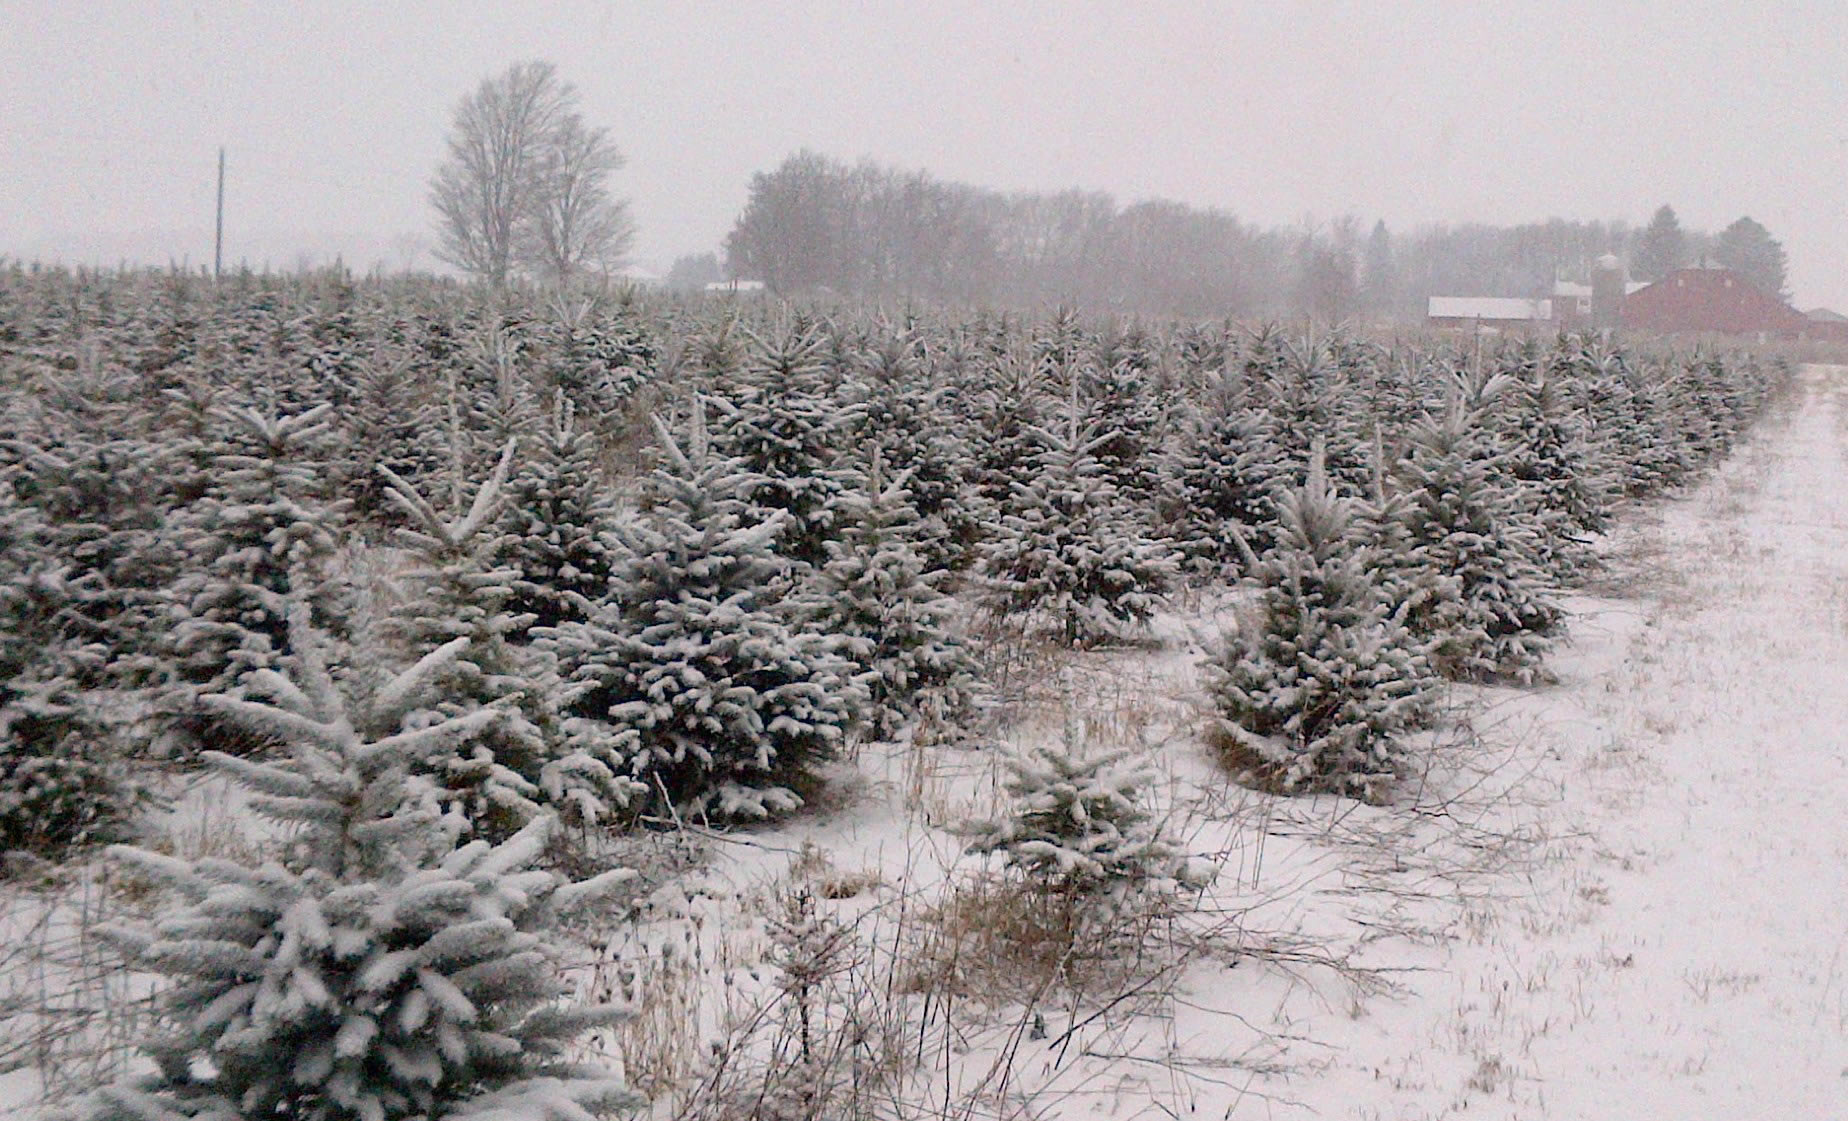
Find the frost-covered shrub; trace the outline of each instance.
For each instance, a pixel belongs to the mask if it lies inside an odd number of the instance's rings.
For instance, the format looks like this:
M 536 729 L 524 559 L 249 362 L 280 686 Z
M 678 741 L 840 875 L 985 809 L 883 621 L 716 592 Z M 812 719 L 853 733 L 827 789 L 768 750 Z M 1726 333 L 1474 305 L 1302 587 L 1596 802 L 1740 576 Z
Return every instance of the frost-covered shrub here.
M 582 1032 L 622 1017 L 622 1009 L 567 1006 L 551 929 L 560 915 L 596 899 L 626 878 L 619 870 L 576 885 L 534 867 L 553 819 L 541 817 L 506 842 L 457 844 L 462 822 L 439 811 L 432 788 L 406 774 L 417 759 L 453 746 L 501 717 L 486 708 L 418 730 L 368 742 L 357 731 L 424 691 L 461 652 L 463 639 L 446 645 L 359 704 L 340 697 L 304 621 L 297 620 L 293 678 L 261 670 L 251 685 L 273 697 L 266 704 L 214 695 L 203 700 L 226 718 L 286 746 L 274 763 L 213 754 L 210 760 L 253 791 L 252 806 L 288 828 L 286 849 L 258 867 L 216 857 L 189 861 L 126 846 L 113 851 L 128 869 L 170 892 L 153 919 L 105 929 L 130 966 L 167 977 L 155 1000 L 156 1033 L 143 1047 L 158 1069 L 151 1075 L 100 1089 L 78 1105 L 84 1121 L 150 1121 L 180 1118 L 349 1118 L 369 1121 L 464 1116 L 581 1117 L 584 1105 L 631 1106 L 635 1100 L 612 1072 L 566 1062 L 564 1049 Z

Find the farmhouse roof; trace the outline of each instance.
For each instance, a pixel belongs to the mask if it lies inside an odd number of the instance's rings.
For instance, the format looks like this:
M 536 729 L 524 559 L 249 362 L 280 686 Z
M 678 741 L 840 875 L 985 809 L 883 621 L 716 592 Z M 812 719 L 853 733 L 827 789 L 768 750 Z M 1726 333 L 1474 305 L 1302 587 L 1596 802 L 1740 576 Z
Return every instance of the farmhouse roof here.
M 1431 296 L 1428 302 L 1428 317 L 1435 319 L 1473 319 L 1487 321 L 1520 322 L 1543 321 L 1553 319 L 1552 301 L 1544 299 L 1477 297 Z

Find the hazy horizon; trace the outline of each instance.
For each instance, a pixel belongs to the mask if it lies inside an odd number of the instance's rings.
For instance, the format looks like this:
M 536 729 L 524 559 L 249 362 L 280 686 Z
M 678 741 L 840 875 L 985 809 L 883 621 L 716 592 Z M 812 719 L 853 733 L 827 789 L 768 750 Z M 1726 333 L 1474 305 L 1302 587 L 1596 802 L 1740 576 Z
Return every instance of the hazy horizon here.
M 483 78 L 520 59 L 547 58 L 582 92 L 585 119 L 608 127 L 629 162 L 613 179 L 639 226 L 634 258 L 658 272 L 680 254 L 716 250 L 744 203 L 750 178 L 804 147 L 850 162 L 863 158 L 997 190 L 1103 190 L 1125 203 L 1157 197 L 1224 210 L 1261 227 L 1315 224 L 1350 215 L 1404 232 L 1423 225 L 1597 219 L 1641 225 L 1666 201 L 1687 227 L 1715 231 L 1746 214 L 1785 244 L 1795 305 L 1847 308 L 1848 91 L 1834 56 L 1848 39 L 1848 7 L 1818 3 L 1611 6 L 1575 0 L 1508 14 L 1480 6 L 1312 3 L 1002 6 L 960 2 L 873 9 L 842 3 L 736 7 L 709 3 L 546 4 L 467 9 L 447 4 L 194 5 L 182 11 L 0 1 L 9 32 L 0 49 L 0 256 L 79 262 L 210 263 L 217 147 L 229 149 L 225 260 L 284 268 L 339 253 L 352 268 L 432 266 L 427 188 L 457 101 Z

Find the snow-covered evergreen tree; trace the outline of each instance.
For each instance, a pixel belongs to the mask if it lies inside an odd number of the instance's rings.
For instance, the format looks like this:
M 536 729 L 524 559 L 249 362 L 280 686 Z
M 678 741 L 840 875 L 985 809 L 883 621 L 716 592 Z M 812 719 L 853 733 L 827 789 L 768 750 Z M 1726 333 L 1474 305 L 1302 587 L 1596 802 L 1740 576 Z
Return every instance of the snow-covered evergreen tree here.
M 1353 501 L 1330 493 L 1315 456 L 1308 480 L 1279 501 L 1279 539 L 1251 574 L 1260 596 L 1253 620 L 1228 636 L 1210 668 L 1210 691 L 1222 715 L 1217 740 L 1233 769 L 1262 785 L 1287 791 L 1323 789 L 1374 797 L 1399 771 L 1404 755 L 1399 737 L 1419 720 L 1434 678 L 1418 645 L 1389 611 L 1369 571 L 1373 558 L 1356 531 Z
M 969 854 L 1001 854 L 1007 867 L 1036 892 L 1077 901 L 1120 901 L 1132 893 L 1184 885 L 1204 887 L 1203 878 L 1164 834 L 1163 824 L 1148 804 L 1157 775 L 1133 748 L 1090 753 L 1078 732 L 1075 720 L 1068 719 L 1061 743 L 1011 750 L 1003 762 L 1008 772 L 1004 787 L 1012 802 L 998 818 L 966 822 L 959 827 Z
M 565 393 L 578 413 L 595 427 L 607 429 L 612 419 L 626 412 L 637 393 L 655 377 L 658 359 L 654 345 L 639 326 L 623 315 L 600 309 L 594 300 L 565 301 L 562 295 L 554 304 L 541 339 L 543 350 L 540 369 L 549 377 L 551 386 Z
M 0 678 L 0 852 L 22 850 L 55 855 L 72 846 L 123 839 L 143 791 L 126 767 L 116 728 L 98 712 L 97 698 L 78 692 L 68 674 L 59 672 L 65 659 L 41 652 L 40 658 Z
M 751 344 L 743 379 L 746 386 L 728 400 L 711 436 L 720 453 L 738 458 L 757 479 L 749 499 L 763 509 L 783 512 L 777 550 L 788 558 L 813 567 L 826 561 L 826 542 L 838 538 L 836 501 L 849 484 L 839 471 L 846 433 L 859 420 L 859 406 L 846 406 L 828 391 L 822 379 L 826 369 L 825 336 L 818 326 L 792 326 L 779 334 L 747 333 Z
M 337 548 L 345 504 L 327 501 L 315 448 L 328 435 L 331 405 L 325 403 L 289 416 L 245 408 L 222 412 L 230 444 L 214 456 L 214 478 L 205 495 L 184 513 L 181 539 L 188 556 L 188 568 L 172 586 L 173 621 L 167 642 L 182 680 L 207 691 L 226 692 L 255 669 L 274 668 L 287 651 L 288 605 L 292 598 L 308 600 L 324 618 L 336 616 L 329 564 Z
M 82 684 L 137 687 L 168 680 L 173 670 L 166 649 L 171 598 L 168 591 L 187 561 L 167 504 L 174 500 L 166 485 L 177 472 L 165 447 L 134 439 L 97 438 L 85 431 L 68 429 L 35 434 L 36 438 L 0 440 L 0 468 L 19 506 L 32 510 L 43 563 L 35 567 L 32 585 L 47 618 L 66 640 L 57 648 L 75 658 Z
M 783 515 L 764 520 L 746 499 L 758 482 L 739 460 L 716 453 L 696 404 L 684 449 L 663 422 L 655 421 L 664 461 L 646 480 L 642 516 L 619 525 L 613 535 L 623 550 L 611 585 L 613 595 L 586 624 L 569 623 L 548 632 L 543 642 L 556 658 L 563 685 L 560 701 L 571 745 L 654 792 L 655 800 L 727 817 L 764 817 L 794 809 L 816 780 L 816 768 L 835 755 L 863 698 L 851 665 L 831 652 L 828 638 L 792 626 L 777 596 L 783 564 L 773 551 Z
M 1172 407 L 1155 392 L 1154 380 L 1146 364 L 1151 359 L 1132 353 L 1117 357 L 1101 357 L 1099 363 L 1080 374 L 1081 427 L 1095 426 L 1110 437 L 1096 448 L 1094 453 L 1104 474 L 1122 497 L 1153 510 L 1162 476 L 1161 459 Z
M 1265 412 L 1250 405 L 1238 387 L 1216 377 L 1204 401 L 1190 419 L 1183 436 L 1168 461 L 1172 507 L 1167 530 L 1191 570 L 1217 576 L 1242 569 L 1244 547 L 1261 556 L 1269 548 L 1275 521 L 1275 495 L 1289 473 Z
M 1413 632 L 1428 640 L 1434 665 L 1452 678 L 1534 680 L 1564 613 L 1551 595 L 1537 561 L 1536 530 L 1526 518 L 1516 487 L 1498 484 L 1490 462 L 1501 453 L 1481 439 L 1469 412 L 1454 406 L 1440 419 L 1420 426 L 1414 433 L 1410 453 L 1396 466 L 1397 481 L 1406 498 L 1399 517 L 1405 531 L 1405 560 L 1428 573 L 1454 580 L 1458 594 L 1415 607 L 1403 616 Z
M 1503 466 L 1517 483 L 1537 529 L 1536 556 L 1543 569 L 1558 579 L 1581 571 L 1590 562 L 1589 539 L 1608 525 L 1610 496 L 1582 434 L 1580 422 L 1568 408 L 1558 387 L 1542 374 L 1520 386 L 1504 415 L 1509 439 Z
M 596 439 L 578 423 L 569 398 L 561 391 L 555 394 L 551 416 L 525 445 L 527 455 L 506 483 L 496 560 L 515 571 L 508 611 L 532 618 L 532 626 L 551 627 L 566 621 L 586 621 L 596 603 L 607 596 L 614 557 L 607 536 L 615 516 L 615 503 L 599 464 Z
M 395 537 L 418 561 L 405 575 L 410 593 L 383 628 L 406 660 L 417 658 L 455 638 L 466 644 L 453 665 L 441 709 L 406 713 L 412 725 L 486 706 L 500 707 L 506 718 L 456 753 L 431 757 L 443 786 L 454 794 L 480 836 L 503 837 L 532 819 L 548 804 L 576 821 L 604 821 L 625 807 L 634 795 L 634 785 L 602 761 L 572 749 L 563 738 L 549 686 L 553 678 L 539 653 L 511 639 L 527 634 L 533 619 L 509 609 L 517 591 L 518 569 L 493 563 L 503 537 L 496 529 L 515 447 L 509 444 L 493 474 L 479 488 L 465 513 L 444 515 L 405 480 L 393 478 L 389 495 L 409 522 Z
M 1350 353 L 1346 340 L 1337 335 L 1291 342 L 1271 331 L 1250 340 L 1241 369 L 1270 413 L 1272 433 L 1294 469 L 1295 481 L 1305 480 L 1313 448 L 1320 446 L 1326 483 L 1339 493 L 1354 497 L 1366 493 L 1374 474 L 1368 451 L 1373 441 L 1352 401 L 1353 378 L 1342 362 Z
M 859 452 L 864 466 L 875 451 L 894 474 L 905 473 L 911 501 L 920 516 L 919 534 L 914 544 L 930 569 L 961 571 L 973 562 L 975 549 L 994 513 L 976 484 L 979 460 L 957 419 L 952 387 L 932 385 L 907 352 L 888 347 L 870 373 L 862 433 L 851 450 Z
M 1048 417 L 1048 405 L 1057 410 L 1059 402 L 1048 397 L 1046 373 L 1031 358 L 1015 349 L 982 359 L 975 367 L 971 389 L 972 435 L 977 458 L 977 484 L 988 505 L 1004 511 L 1014 499 L 1015 487 L 1034 475 L 1038 459 L 1046 452 L 1044 420 L 1056 425 L 1057 412 Z
M 955 724 L 969 715 L 976 662 L 952 628 L 953 601 L 936 587 L 948 573 L 928 570 L 913 544 L 919 535 L 919 520 L 909 501 L 908 474 L 887 481 L 882 458 L 876 454 L 864 489 L 845 492 L 840 504 L 846 528 L 841 540 L 828 542 L 829 559 L 803 597 L 808 609 L 800 610 L 810 628 L 837 641 L 837 649 L 862 670 L 862 679 L 870 694 L 865 720 L 873 735 L 884 739 L 921 720 L 929 730 Z
M 541 412 L 519 339 L 509 330 L 487 333 L 473 345 L 471 371 L 478 375 L 476 382 L 456 385 L 459 397 L 454 403 L 461 432 L 467 434 L 462 460 L 468 469 L 512 444 L 520 443 L 540 424 Z
M 503 717 L 488 708 L 384 739 L 366 740 L 356 729 L 385 724 L 410 707 L 439 707 L 428 694 L 467 641 L 448 643 L 359 703 L 339 695 L 302 611 L 297 615 L 292 676 L 261 670 L 251 683 L 270 703 L 213 696 L 203 702 L 253 734 L 283 745 L 282 758 L 264 763 L 213 754 L 210 760 L 252 791 L 252 807 L 288 828 L 286 851 L 256 867 L 216 856 L 190 861 L 127 846 L 114 851 L 130 870 L 172 893 L 151 920 L 106 929 L 130 966 L 168 978 L 155 1003 L 156 1031 L 143 1046 L 157 1072 L 95 1091 L 75 1111 L 85 1121 L 280 1118 L 375 1121 L 496 1116 L 583 1118 L 585 1108 L 626 1108 L 638 1103 L 613 1072 L 566 1062 L 565 1049 L 584 1031 L 622 1018 L 624 1009 L 566 1005 L 553 926 L 560 916 L 596 900 L 628 876 L 619 870 L 576 884 L 534 867 L 553 819 L 540 818 L 498 846 L 479 840 L 457 847 L 462 822 L 439 811 L 434 792 L 407 774 L 418 759 L 457 748 Z
M 504 708 L 506 717 L 455 754 L 432 756 L 444 787 L 454 793 L 470 823 L 487 836 L 504 837 L 540 813 L 541 775 L 552 754 L 545 728 L 549 719 L 544 688 L 532 662 L 507 637 L 526 628 L 531 620 L 508 612 L 516 571 L 492 562 L 499 539 L 496 527 L 515 448 L 510 442 L 491 476 L 478 488 L 467 509 L 446 515 L 409 483 L 381 467 L 390 484 L 388 495 L 408 524 L 394 532 L 395 541 L 416 559 L 404 576 L 407 595 L 381 627 L 404 665 L 458 638 L 465 646 L 455 661 L 440 710 L 408 713 L 413 725 L 496 704 Z
M 1132 628 L 1146 624 L 1171 586 L 1178 566 L 1164 545 L 1150 537 L 1140 512 L 1122 503 L 1094 453 L 1114 435 L 1095 426 L 1078 431 L 1075 405 L 1062 431 L 1038 430 L 1038 438 L 1045 448 L 1031 477 L 1013 484 L 1011 499 L 1003 508 L 1001 533 L 982 546 L 976 573 L 985 586 L 985 601 L 993 613 L 1018 615 L 1049 630 L 1067 645 L 1087 646 L 1124 637 Z
M 396 511 L 385 494 L 389 484 L 378 468 L 387 467 L 397 476 L 420 484 L 448 463 L 441 413 L 431 389 L 442 384 L 434 364 L 411 353 L 384 353 L 357 364 L 348 372 L 342 389 L 343 403 L 331 418 L 339 431 L 328 473 L 338 493 L 352 501 L 355 517 L 376 524 L 396 518 Z

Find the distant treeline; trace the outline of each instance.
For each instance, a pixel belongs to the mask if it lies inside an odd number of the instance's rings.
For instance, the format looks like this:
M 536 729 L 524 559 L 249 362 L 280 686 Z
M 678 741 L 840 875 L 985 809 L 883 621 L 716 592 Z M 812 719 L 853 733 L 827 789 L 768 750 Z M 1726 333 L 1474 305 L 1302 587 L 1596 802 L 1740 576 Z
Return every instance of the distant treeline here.
M 1063 303 L 1135 314 L 1205 317 L 1410 320 L 1422 317 L 1426 296 L 1439 294 L 1545 297 L 1557 278 L 1584 279 L 1602 254 L 1628 255 L 1637 233 L 1625 222 L 1548 221 L 1515 226 L 1431 226 L 1400 234 L 1349 217 L 1318 226 L 1267 228 L 1243 222 L 1225 211 L 1158 199 L 1125 205 L 1102 192 L 1007 193 L 863 161 L 853 166 L 806 150 L 752 179 L 747 204 L 725 243 L 725 271 L 734 278 L 758 280 L 782 294 L 821 292 L 1016 307 Z M 697 273 L 700 260 L 685 259 L 675 273 Z

